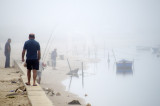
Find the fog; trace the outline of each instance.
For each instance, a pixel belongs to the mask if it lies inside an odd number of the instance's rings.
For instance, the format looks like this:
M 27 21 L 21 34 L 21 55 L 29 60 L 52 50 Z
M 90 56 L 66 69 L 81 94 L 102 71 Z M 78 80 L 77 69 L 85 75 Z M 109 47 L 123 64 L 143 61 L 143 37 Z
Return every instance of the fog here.
M 72 67 L 77 63 L 81 64 L 82 61 L 86 59 L 92 59 L 87 63 L 84 62 L 88 69 L 84 69 L 84 88 L 80 89 L 82 79 L 73 79 L 73 84 L 69 87 L 70 91 L 78 95 L 87 101 L 93 103 L 93 106 L 103 106 L 108 104 L 110 106 L 152 106 L 150 105 L 159 106 L 160 90 L 159 82 L 160 83 L 159 75 L 160 63 L 159 59 L 160 55 L 160 0 L 0 0 L 0 44 L 1 56 L 4 56 L 4 45 L 8 38 L 12 38 L 11 47 L 11 57 L 21 61 L 21 52 L 25 41 L 28 40 L 28 35 L 34 32 L 36 40 L 41 44 L 42 60 L 52 69 L 49 65 L 51 63 L 50 54 L 53 49 L 57 47 L 58 55 L 65 56 L 64 60 L 57 60 L 63 63 L 63 65 L 59 64 L 60 68 L 66 65 L 65 72 L 68 67 L 65 58 L 69 58 L 71 62 Z M 126 74 L 121 76 L 115 71 L 117 60 L 123 60 L 128 59 L 131 65 L 134 64 L 133 72 L 130 75 Z M 42 84 L 46 84 L 45 81 L 55 81 L 50 79 L 55 74 L 53 70 L 43 72 Z M 0 65 L 4 66 L 5 57 L 1 58 Z M 67 88 L 68 83 L 71 80 L 67 79 L 63 85 Z M 89 95 L 87 99 L 83 97 L 85 92 Z M 77 56 L 75 60 L 72 60 L 68 57 L 74 58 L 71 56 Z M 54 83 L 50 84 L 54 87 Z M 98 93 L 97 90 L 101 90 Z
M 158 43 L 160 38 L 159 36 L 160 32 L 159 30 L 160 26 L 160 0 L 57 0 L 59 1 L 53 0 L 1 0 L 0 3 L 0 42 L 6 42 L 7 39 L 10 38 L 12 39 L 12 43 L 23 42 L 28 39 L 28 33 L 35 33 L 37 40 L 42 43 L 47 41 L 52 33 L 56 41 L 61 41 L 63 42 L 66 38 L 74 40 L 79 39 L 83 41 L 86 39 L 96 39 L 96 41 L 101 40 L 113 40 L 132 40 L 140 42 L 151 43 Z

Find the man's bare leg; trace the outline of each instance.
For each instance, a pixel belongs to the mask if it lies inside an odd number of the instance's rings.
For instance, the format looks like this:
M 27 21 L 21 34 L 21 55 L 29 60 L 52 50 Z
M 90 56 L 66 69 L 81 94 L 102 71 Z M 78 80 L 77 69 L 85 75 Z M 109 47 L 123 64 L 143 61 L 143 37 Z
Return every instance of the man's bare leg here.
M 37 70 L 34 69 L 33 72 L 33 86 L 37 85 L 36 84 L 37 71 Z
M 25 84 L 30 85 L 31 74 L 31 70 L 27 70 L 27 74 L 28 82 Z
M 39 85 L 41 81 L 41 77 L 39 77 Z

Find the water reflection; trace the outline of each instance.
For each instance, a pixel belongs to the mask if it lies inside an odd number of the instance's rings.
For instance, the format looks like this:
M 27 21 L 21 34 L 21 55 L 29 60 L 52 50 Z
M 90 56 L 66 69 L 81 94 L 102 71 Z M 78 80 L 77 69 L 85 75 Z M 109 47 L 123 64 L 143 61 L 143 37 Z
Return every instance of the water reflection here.
M 152 51 L 136 51 L 136 49 L 125 49 L 125 51 L 131 51 L 127 53 L 122 52 L 121 47 L 118 51 L 118 49 L 114 49 L 115 51 L 115 56 L 112 53 L 112 51 L 110 51 L 109 59 L 110 61 L 108 63 L 108 57 L 104 58 L 98 51 L 97 54 L 97 58 L 99 58 L 102 60 L 98 63 L 93 63 L 89 64 L 89 69 L 85 70 L 84 71 L 84 79 L 81 78 L 82 72 L 80 71 L 78 72 L 79 78 L 72 77 L 72 79 L 69 79 L 63 82 L 66 86 L 71 80 L 72 86 L 70 86 L 70 91 L 71 91 L 76 94 L 83 98 L 88 102 L 89 102 L 94 106 L 107 106 L 105 105 L 114 106 L 147 106 L 156 105 L 156 106 L 160 105 L 158 98 L 160 98 L 160 90 L 159 92 L 160 87 L 158 83 L 160 83 L 160 70 L 159 72 L 160 67 L 160 63 L 159 59 L 154 56 L 151 52 Z M 130 58 L 130 60 L 135 60 L 130 62 L 127 67 L 120 67 L 116 64 L 114 56 L 115 57 L 119 60 L 122 60 L 121 57 L 126 59 Z M 84 81 L 84 87 L 82 87 L 82 81 Z M 86 97 L 83 95 L 87 94 L 88 96 Z M 125 76 L 126 77 L 122 77 L 121 75 Z M 124 61 L 124 60 L 120 62 L 125 62 Z
M 72 80 L 73 78 L 77 78 L 78 80 L 79 76 L 78 74 L 79 73 L 70 75 L 70 80 L 68 88 L 68 91 L 70 91 L 71 83 L 72 85 Z M 84 81 L 82 81 L 82 86 L 84 86 Z

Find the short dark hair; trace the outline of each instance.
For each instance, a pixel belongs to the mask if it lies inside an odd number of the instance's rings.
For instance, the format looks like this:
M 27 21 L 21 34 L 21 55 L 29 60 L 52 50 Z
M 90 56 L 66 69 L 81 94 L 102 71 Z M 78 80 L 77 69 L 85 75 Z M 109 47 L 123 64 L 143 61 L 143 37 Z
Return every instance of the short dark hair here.
M 7 42 L 11 41 L 11 38 L 8 38 Z
M 30 35 L 29 33 L 29 38 L 35 38 L 35 34 L 31 33 Z

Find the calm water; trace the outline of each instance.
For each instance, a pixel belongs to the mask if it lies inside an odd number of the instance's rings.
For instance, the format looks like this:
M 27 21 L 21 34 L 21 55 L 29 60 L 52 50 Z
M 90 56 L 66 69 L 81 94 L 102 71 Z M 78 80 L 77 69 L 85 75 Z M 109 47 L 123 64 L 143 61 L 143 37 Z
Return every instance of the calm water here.
M 79 78 L 75 77 L 69 78 L 62 83 L 66 86 L 66 90 L 74 93 L 85 99 L 87 103 L 88 102 L 92 104 L 92 106 L 160 106 L 160 58 L 159 58 L 149 50 L 147 51 L 138 50 L 137 51 L 135 47 L 130 47 L 122 48 L 118 47 L 120 48 L 114 48 L 114 53 L 117 61 L 121 59 L 135 60 L 134 61 L 134 67 L 133 74 L 116 74 L 115 59 L 112 50 L 108 50 L 106 51 L 100 50 L 97 54 L 97 58 L 101 59 L 101 61 L 97 63 L 90 63 L 89 65 L 89 69 L 85 70 L 84 71 L 84 84 L 82 84 L 82 73 L 80 69 L 79 74 Z M 108 54 L 109 53 L 110 62 L 109 63 L 107 62 Z M 87 94 L 88 96 L 86 97 L 83 95 Z

